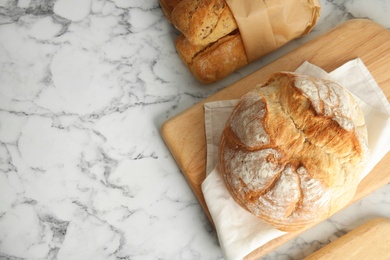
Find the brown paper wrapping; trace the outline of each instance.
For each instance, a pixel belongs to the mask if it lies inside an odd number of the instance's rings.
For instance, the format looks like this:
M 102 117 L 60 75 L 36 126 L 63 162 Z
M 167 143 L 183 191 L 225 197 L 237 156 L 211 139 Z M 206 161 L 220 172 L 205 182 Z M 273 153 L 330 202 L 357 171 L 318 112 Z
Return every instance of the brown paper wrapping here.
M 177 39 L 175 43 L 178 53 L 185 64 L 196 78 L 203 83 L 208 84 L 220 80 L 235 71 L 275 50 L 291 40 L 302 36 L 310 32 L 316 23 L 320 15 L 320 0 L 159 0 L 164 12 L 178 31 L 182 33 Z
M 295 38 L 300 37 L 310 32 L 316 23 L 320 15 L 320 1 L 318 0 L 234 0 L 226 0 L 236 20 L 242 39 L 249 63 L 256 60 L 268 53 L 278 48 L 289 41 Z

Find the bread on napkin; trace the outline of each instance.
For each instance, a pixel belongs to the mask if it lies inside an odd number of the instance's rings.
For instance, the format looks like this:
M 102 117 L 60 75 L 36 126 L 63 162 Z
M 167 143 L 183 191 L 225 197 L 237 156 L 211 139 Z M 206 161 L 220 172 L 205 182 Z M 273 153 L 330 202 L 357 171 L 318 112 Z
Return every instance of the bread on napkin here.
M 312 223 L 325 219 L 347 204 L 354 195 L 368 155 L 367 132 L 363 114 L 354 97 L 345 89 L 336 83 L 288 72 L 279 72 L 270 77 L 268 81 L 243 96 L 235 107 L 222 134 L 219 150 L 219 165 L 222 176 L 231 195 L 238 204 L 262 220 L 283 231 L 291 231 L 300 229 Z

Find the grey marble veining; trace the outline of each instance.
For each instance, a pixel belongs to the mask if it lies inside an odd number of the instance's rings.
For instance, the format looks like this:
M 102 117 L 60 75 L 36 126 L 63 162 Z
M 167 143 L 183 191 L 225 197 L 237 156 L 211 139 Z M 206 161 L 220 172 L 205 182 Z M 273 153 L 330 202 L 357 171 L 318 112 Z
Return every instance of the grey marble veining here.
M 156 0 L 1 0 L 0 6 L 0 259 L 222 259 L 216 234 L 160 136 L 159 129 L 163 122 L 221 89 L 348 19 L 364 17 L 390 28 L 390 20 L 386 17 L 390 10 L 390 1 L 323 1 L 321 18 L 311 34 L 288 44 L 274 53 L 234 73 L 220 82 L 207 86 L 202 85 L 193 78 L 176 53 L 174 41 L 178 34 L 166 20 Z M 265 256 L 265 259 L 300 259 L 374 216 L 390 216 L 390 188 L 388 185 Z

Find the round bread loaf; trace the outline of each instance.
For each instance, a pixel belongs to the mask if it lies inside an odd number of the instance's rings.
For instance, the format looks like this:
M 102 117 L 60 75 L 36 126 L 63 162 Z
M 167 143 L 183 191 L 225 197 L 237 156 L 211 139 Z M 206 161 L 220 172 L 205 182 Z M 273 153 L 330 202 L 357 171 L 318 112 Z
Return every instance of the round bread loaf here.
M 219 165 L 221 173 L 229 191 L 238 204 L 262 220 L 283 231 L 294 231 L 327 218 L 348 203 L 354 195 L 363 169 L 367 160 L 368 150 L 367 132 L 363 114 L 354 97 L 345 89 L 336 83 L 288 72 L 280 72 L 271 76 L 265 84 L 258 86 L 252 91 L 244 95 L 235 107 L 222 134 L 219 150 Z

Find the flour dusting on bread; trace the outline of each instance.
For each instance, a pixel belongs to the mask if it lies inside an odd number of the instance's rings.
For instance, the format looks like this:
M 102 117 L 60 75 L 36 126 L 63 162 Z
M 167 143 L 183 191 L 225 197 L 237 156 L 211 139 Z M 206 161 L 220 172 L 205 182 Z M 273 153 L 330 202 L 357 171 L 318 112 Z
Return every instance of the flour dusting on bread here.
M 228 189 L 238 204 L 266 222 L 282 230 L 288 231 L 300 229 L 312 223 L 326 218 L 349 202 L 355 192 L 368 155 L 367 134 L 362 112 L 352 94 L 335 82 L 313 78 L 295 73 L 281 72 L 274 75 L 264 84 L 259 86 L 242 97 L 234 108 L 223 132 L 219 149 L 219 162 L 222 174 Z

